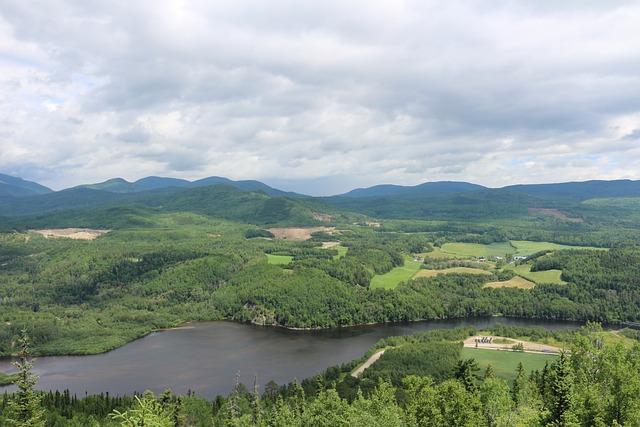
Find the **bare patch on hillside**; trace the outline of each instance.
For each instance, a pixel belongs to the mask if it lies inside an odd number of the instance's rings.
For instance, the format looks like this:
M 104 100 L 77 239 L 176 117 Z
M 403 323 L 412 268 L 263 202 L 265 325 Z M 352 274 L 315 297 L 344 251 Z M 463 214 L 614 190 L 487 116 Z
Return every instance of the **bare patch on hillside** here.
M 313 218 L 318 221 L 325 221 L 323 222 L 332 221 L 333 219 L 333 217 L 331 215 L 322 213 L 316 213 L 313 213 Z
M 55 229 L 33 230 L 30 231 L 43 235 L 46 238 L 66 238 L 82 240 L 93 240 L 102 235 L 107 233 L 112 230 L 98 230 L 92 229 L 70 228 L 64 229 Z
M 312 227 L 308 228 L 272 228 L 267 230 L 274 235 L 276 239 L 284 239 L 296 241 L 302 241 L 310 239 L 313 233 L 322 231 L 327 232 L 333 231 L 336 227 Z
M 339 242 L 323 242 L 322 245 L 322 247 L 326 249 L 326 248 L 330 248 L 336 246 L 337 246 L 341 243 Z
M 561 211 L 557 209 L 543 208 L 529 208 L 529 213 L 533 215 L 550 215 L 562 220 L 570 222 L 582 222 L 585 221 L 581 218 L 573 218 L 568 216 L 567 213 Z

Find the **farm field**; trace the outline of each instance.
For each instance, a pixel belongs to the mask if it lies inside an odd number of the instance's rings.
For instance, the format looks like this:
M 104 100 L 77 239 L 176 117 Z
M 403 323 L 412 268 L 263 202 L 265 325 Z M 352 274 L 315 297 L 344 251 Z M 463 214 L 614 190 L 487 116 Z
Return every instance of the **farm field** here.
M 504 242 L 487 245 L 475 243 L 446 243 L 440 248 L 435 248 L 434 252 L 426 255 L 431 258 L 462 257 L 474 257 L 478 258 L 482 257 L 486 258 L 503 257 L 507 254 L 513 254 L 523 256 L 527 256 L 545 250 L 580 249 L 599 250 L 606 250 L 605 248 L 601 248 L 585 246 L 573 246 L 558 244 L 550 242 L 541 242 L 512 240 L 508 243 Z
M 433 251 L 425 254 L 425 258 L 438 259 L 462 258 L 466 258 L 464 257 L 466 256 L 457 254 L 442 252 L 441 248 L 436 247 L 435 246 Z
M 290 263 L 293 259 L 293 256 L 283 255 L 278 255 L 266 254 L 268 261 L 269 264 L 282 265 L 286 265 Z
M 516 254 L 522 256 L 528 256 L 540 251 L 549 250 L 576 249 L 605 250 L 604 248 L 600 248 L 584 246 L 571 246 L 559 244 L 548 242 L 544 242 L 522 241 L 513 240 L 509 242 L 516 248 Z
M 487 245 L 472 243 L 447 243 L 442 246 L 441 250 L 443 253 L 469 257 L 483 258 L 505 257 L 506 254 L 511 254 L 515 252 L 515 248 L 508 243 L 504 242 L 494 243 Z
M 531 264 L 525 264 L 517 265 L 512 264 L 508 264 L 502 267 L 505 270 L 512 270 L 518 275 L 535 283 L 567 284 L 561 278 L 562 270 L 551 270 L 531 272 Z
M 518 276 L 513 277 L 513 278 L 506 281 L 486 283 L 483 287 L 486 288 L 491 288 L 510 287 L 522 289 L 531 289 L 535 287 L 535 283 L 534 283 L 523 278 Z
M 372 278 L 370 286 L 371 289 L 381 288 L 386 289 L 395 289 L 400 282 L 409 280 L 420 270 L 421 262 L 416 262 L 413 257 L 405 256 L 405 266 L 397 267 L 387 273 L 382 275 L 376 275 Z
M 481 375 L 490 363 L 496 376 L 504 379 L 511 383 L 516 379 L 518 363 L 522 363 L 527 374 L 534 370 L 542 370 L 547 362 L 551 364 L 558 356 L 550 354 L 542 354 L 495 350 L 490 350 L 470 348 L 463 348 L 461 352 L 461 359 L 467 359 L 472 358 L 476 360 L 480 368 L 479 374 Z
M 412 278 L 414 279 L 422 277 L 434 277 L 441 274 L 457 273 L 468 274 L 482 274 L 491 275 L 492 273 L 486 270 L 476 268 L 464 267 L 455 267 L 451 268 L 437 270 L 432 270 L 420 269 Z

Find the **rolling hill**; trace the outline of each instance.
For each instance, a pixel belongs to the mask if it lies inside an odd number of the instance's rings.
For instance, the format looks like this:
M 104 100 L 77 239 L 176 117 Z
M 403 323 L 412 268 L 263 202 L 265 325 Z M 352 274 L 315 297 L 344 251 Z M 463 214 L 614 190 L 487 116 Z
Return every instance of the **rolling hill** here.
M 496 189 L 464 182 L 429 182 L 414 186 L 382 185 L 357 189 L 340 195 L 328 197 L 312 197 L 273 188 L 259 181 L 234 181 L 221 177 L 210 177 L 195 181 L 162 177 L 146 177 L 132 183 L 118 177 L 101 183 L 80 186 L 56 192 L 38 184 L 6 175 L 0 175 L 0 216 L 9 217 L 55 215 L 58 219 L 72 212 L 87 211 L 117 207 L 140 207 L 145 212 L 188 212 L 257 224 L 295 223 L 299 225 L 315 225 L 320 221 L 314 212 L 326 213 L 329 218 L 348 217 L 353 219 L 355 214 L 378 219 L 457 221 L 477 221 L 532 220 L 555 221 L 579 227 L 581 223 L 615 222 L 620 226 L 632 226 L 638 222 L 634 201 L 640 198 L 640 181 L 621 180 L 576 182 L 552 184 L 514 185 Z
M 10 200 L 16 198 L 35 195 L 51 193 L 53 190 L 49 189 L 49 188 L 34 182 L 24 180 L 21 178 L 10 176 L 11 175 L 0 174 L 0 201 Z

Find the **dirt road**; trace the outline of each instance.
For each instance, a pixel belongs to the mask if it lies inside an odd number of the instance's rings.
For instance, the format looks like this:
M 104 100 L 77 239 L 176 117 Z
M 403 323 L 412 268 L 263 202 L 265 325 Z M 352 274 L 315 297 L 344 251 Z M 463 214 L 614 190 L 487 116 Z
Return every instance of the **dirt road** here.
M 511 350 L 515 344 L 521 343 L 523 346 L 523 351 L 529 352 L 546 353 L 558 353 L 562 352 L 562 348 L 536 343 L 510 338 L 498 337 L 492 336 L 492 343 L 484 343 L 480 342 L 481 336 L 473 336 L 464 341 L 464 346 L 471 348 L 503 350 Z M 497 343 L 494 341 L 503 339 L 508 341 L 508 343 Z M 476 339 L 478 340 L 476 345 Z
M 364 364 L 351 374 L 353 377 L 357 377 L 361 375 L 365 369 L 366 369 L 379 359 L 385 351 L 384 349 L 373 354 Z

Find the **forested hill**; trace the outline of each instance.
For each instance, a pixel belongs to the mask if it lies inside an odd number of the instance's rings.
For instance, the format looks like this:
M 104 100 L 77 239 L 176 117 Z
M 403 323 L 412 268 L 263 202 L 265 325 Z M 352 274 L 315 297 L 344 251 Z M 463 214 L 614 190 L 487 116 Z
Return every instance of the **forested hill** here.
M 20 178 L 2 174 L 0 174 L 0 202 L 3 201 L 25 196 L 50 193 L 52 190 L 35 182 L 27 181 Z
M 640 181 L 624 180 L 602 181 L 604 180 L 590 180 L 592 181 L 548 184 L 514 185 L 505 187 L 502 189 L 548 198 L 561 198 L 582 201 L 597 198 L 631 198 L 640 197 Z
M 303 198 L 273 197 L 261 191 L 245 191 L 225 184 L 218 184 L 187 189 L 168 187 L 131 193 L 126 193 L 79 187 L 38 196 L 30 196 L 12 200 L 0 204 L 0 230 L 51 227 L 119 228 L 153 226 L 155 215 L 174 212 L 189 213 L 259 225 L 272 225 L 277 224 L 303 226 L 331 224 L 336 221 L 353 221 L 356 216 L 342 213 L 339 209 L 317 199 Z
M 412 187 L 380 186 L 356 190 L 342 195 L 324 198 L 327 202 L 343 209 L 377 218 L 398 219 L 420 219 L 450 221 L 501 221 L 506 219 L 517 220 L 534 217 L 551 216 L 556 220 L 568 223 L 586 223 L 618 221 L 623 216 L 626 222 L 631 216 L 636 223 L 635 213 L 640 197 L 640 181 L 619 180 L 617 181 L 593 181 L 570 183 L 527 185 L 517 185 L 494 189 L 463 183 L 453 183 L 449 182 L 424 184 Z
M 429 182 L 414 186 L 383 185 L 379 185 L 367 188 L 359 188 L 338 196 L 337 197 L 357 198 L 366 197 L 393 196 L 402 195 L 436 195 L 458 193 L 469 192 L 487 189 L 487 188 L 479 185 L 462 182 L 455 182 L 445 181 L 443 182 Z
M 98 190 L 103 190 L 118 193 L 134 193 L 149 190 L 159 190 L 172 188 L 179 189 L 187 189 L 222 184 L 228 185 L 246 191 L 254 191 L 259 190 L 271 196 L 284 196 L 294 198 L 307 196 L 292 192 L 286 192 L 269 186 L 259 181 L 249 180 L 234 181 L 223 177 L 209 177 L 194 181 L 190 181 L 181 179 L 152 176 L 140 179 L 134 182 L 129 182 L 121 178 L 116 178 L 105 181 L 101 183 L 82 185 L 75 188 L 86 188 Z
M 0 217 L 37 216 L 68 211 L 72 217 L 80 211 L 86 211 L 84 216 L 90 216 L 92 210 L 113 207 L 142 207 L 156 210 L 189 212 L 258 224 L 271 224 L 283 222 L 300 225 L 316 225 L 320 222 L 314 212 L 322 213 L 324 219 L 342 215 L 353 219 L 353 213 L 377 219 L 399 219 L 476 222 L 526 221 L 542 217 L 570 225 L 605 223 L 628 226 L 637 225 L 640 196 L 640 181 L 621 180 L 509 186 L 495 189 L 463 182 L 431 182 L 413 186 L 381 185 L 368 188 L 356 189 L 342 195 L 318 198 L 279 190 L 258 181 L 234 181 L 220 177 L 211 177 L 192 182 L 176 178 L 148 177 L 132 182 L 117 178 L 100 183 L 80 186 L 56 192 L 38 184 L 0 174 Z
M 624 180 L 589 180 L 591 181 L 542 184 L 519 184 L 496 188 L 490 188 L 466 182 L 456 182 L 448 181 L 423 183 L 415 186 L 379 185 L 367 188 L 359 188 L 340 195 L 333 196 L 330 198 L 356 198 L 379 197 L 394 197 L 398 196 L 413 197 L 430 196 L 477 192 L 484 190 L 485 194 L 495 192 L 506 193 L 504 192 L 520 193 L 545 199 L 552 198 L 568 198 L 572 200 L 581 201 L 596 198 L 640 197 L 640 181 Z

